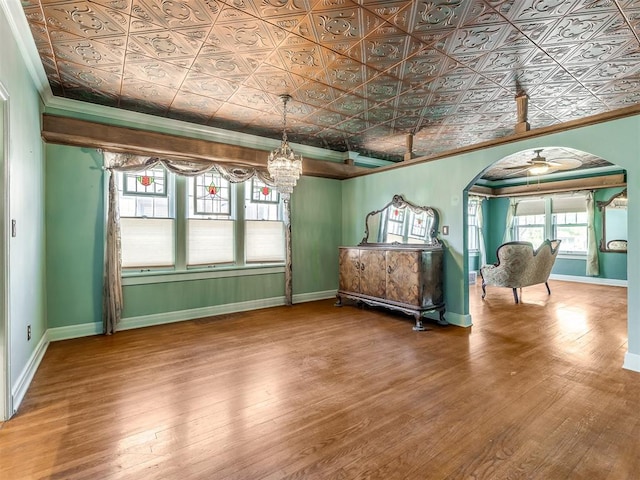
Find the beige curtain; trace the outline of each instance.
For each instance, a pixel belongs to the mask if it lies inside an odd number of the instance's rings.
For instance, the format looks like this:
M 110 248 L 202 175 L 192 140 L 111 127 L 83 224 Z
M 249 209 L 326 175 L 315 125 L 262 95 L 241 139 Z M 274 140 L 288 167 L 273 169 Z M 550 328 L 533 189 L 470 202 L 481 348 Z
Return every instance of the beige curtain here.
M 231 182 L 238 183 L 248 180 L 255 176 L 268 185 L 274 186 L 273 181 L 267 172 L 240 166 L 223 166 L 210 162 L 196 162 L 162 159 L 156 157 L 140 156 L 123 153 L 103 152 L 104 169 L 109 177 L 108 188 L 106 242 L 104 278 L 103 309 L 103 329 L 105 334 L 111 334 L 115 332 L 121 319 L 123 307 L 123 301 L 121 275 L 121 250 L 120 223 L 118 205 L 118 194 L 115 184 L 114 171 L 131 172 L 143 171 L 161 164 L 168 170 L 178 175 L 191 176 L 197 176 L 214 169 L 219 172 L 222 177 Z M 287 258 L 292 257 L 289 247 L 287 253 Z M 285 280 L 290 283 L 290 278 Z
M 484 224 L 482 205 L 484 198 L 478 196 L 477 200 L 477 204 L 476 223 L 478 231 L 478 243 L 480 258 L 480 266 L 487 265 L 486 247 L 483 228 Z
M 586 274 L 588 276 L 599 276 L 599 268 L 598 251 L 595 227 L 595 208 L 594 191 L 590 191 L 587 195 L 586 199 L 588 228 Z
M 116 190 L 113 172 L 107 169 L 108 181 L 108 206 L 106 236 L 105 269 L 104 276 L 103 309 L 103 330 L 105 334 L 109 335 L 115 332 L 117 324 L 121 318 L 123 302 L 122 297 L 121 270 L 121 258 L 120 229 L 118 205 L 118 196 Z
M 511 242 L 513 239 L 513 233 L 514 221 L 517 209 L 517 199 L 511 197 L 505 221 L 505 229 L 503 237 L 503 243 Z

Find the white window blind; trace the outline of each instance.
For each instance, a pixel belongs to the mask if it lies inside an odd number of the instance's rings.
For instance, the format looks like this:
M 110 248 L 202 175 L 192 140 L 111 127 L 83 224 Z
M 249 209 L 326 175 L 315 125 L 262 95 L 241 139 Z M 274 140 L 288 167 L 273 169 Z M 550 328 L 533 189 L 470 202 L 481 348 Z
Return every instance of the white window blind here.
M 197 219 L 188 219 L 187 226 L 187 266 L 210 265 L 224 263 L 230 263 L 234 261 L 234 220 L 219 220 Z
M 552 197 L 552 213 L 559 213 L 582 212 L 586 212 L 586 199 L 584 195 L 574 195 L 570 196 Z
M 252 221 L 250 220 L 245 222 L 245 234 L 246 242 L 245 246 L 247 263 L 254 262 L 281 262 L 285 260 L 284 243 L 284 226 L 283 222 L 277 221 Z
M 545 214 L 545 200 L 542 198 L 537 198 L 535 199 L 528 199 L 520 200 L 517 204 L 516 212 L 516 216 L 533 215 L 541 215 Z
M 169 218 L 138 218 L 124 217 L 120 219 L 121 235 L 122 268 L 139 268 L 170 267 L 174 266 L 174 220 Z

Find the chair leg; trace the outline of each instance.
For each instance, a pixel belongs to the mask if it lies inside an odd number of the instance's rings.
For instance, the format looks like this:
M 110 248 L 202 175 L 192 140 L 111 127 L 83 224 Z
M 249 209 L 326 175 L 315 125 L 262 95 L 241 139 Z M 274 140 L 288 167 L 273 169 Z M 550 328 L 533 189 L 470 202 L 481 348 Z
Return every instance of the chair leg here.
M 483 280 L 482 285 L 482 297 L 480 298 L 484 299 L 486 295 L 486 285 Z
M 549 296 L 551 293 L 550 289 L 548 283 L 549 282 L 545 282 L 545 285 L 547 289 Z
M 517 305 L 519 302 L 517 291 L 517 288 L 512 288 L 515 302 Z

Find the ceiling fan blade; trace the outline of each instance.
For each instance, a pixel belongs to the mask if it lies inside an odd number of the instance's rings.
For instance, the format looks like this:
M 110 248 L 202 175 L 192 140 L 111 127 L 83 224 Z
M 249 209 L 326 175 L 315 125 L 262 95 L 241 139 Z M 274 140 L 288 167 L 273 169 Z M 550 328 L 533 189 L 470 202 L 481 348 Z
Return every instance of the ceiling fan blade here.
M 574 169 L 579 167 L 583 164 L 580 160 L 571 158 L 567 158 L 563 159 L 557 159 L 553 161 L 549 162 L 551 167 L 556 170 L 569 170 Z
M 528 169 L 524 168 L 524 169 L 512 171 L 504 175 L 503 179 L 512 178 L 522 177 L 522 178 L 530 176 L 529 175 Z
M 544 163 L 550 167 L 550 168 L 554 168 L 561 167 L 562 165 L 562 164 L 555 161 L 548 161 Z
M 532 165 L 530 164 L 524 164 L 526 165 L 511 166 L 507 167 L 503 167 L 504 170 L 524 170 L 532 167 Z

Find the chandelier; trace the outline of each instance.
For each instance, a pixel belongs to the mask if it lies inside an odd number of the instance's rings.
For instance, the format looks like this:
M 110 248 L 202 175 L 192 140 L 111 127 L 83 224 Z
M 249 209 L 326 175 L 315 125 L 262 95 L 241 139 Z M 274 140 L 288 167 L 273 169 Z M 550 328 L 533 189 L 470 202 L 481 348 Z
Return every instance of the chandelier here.
M 289 145 L 287 140 L 286 125 L 286 107 L 287 103 L 292 97 L 287 94 L 283 94 L 279 96 L 283 102 L 283 136 L 281 146 L 274 150 L 269 154 L 267 167 L 269 173 L 273 179 L 276 190 L 280 193 L 288 197 L 292 192 L 295 185 L 302 172 L 302 160 L 301 156 L 295 154 Z

